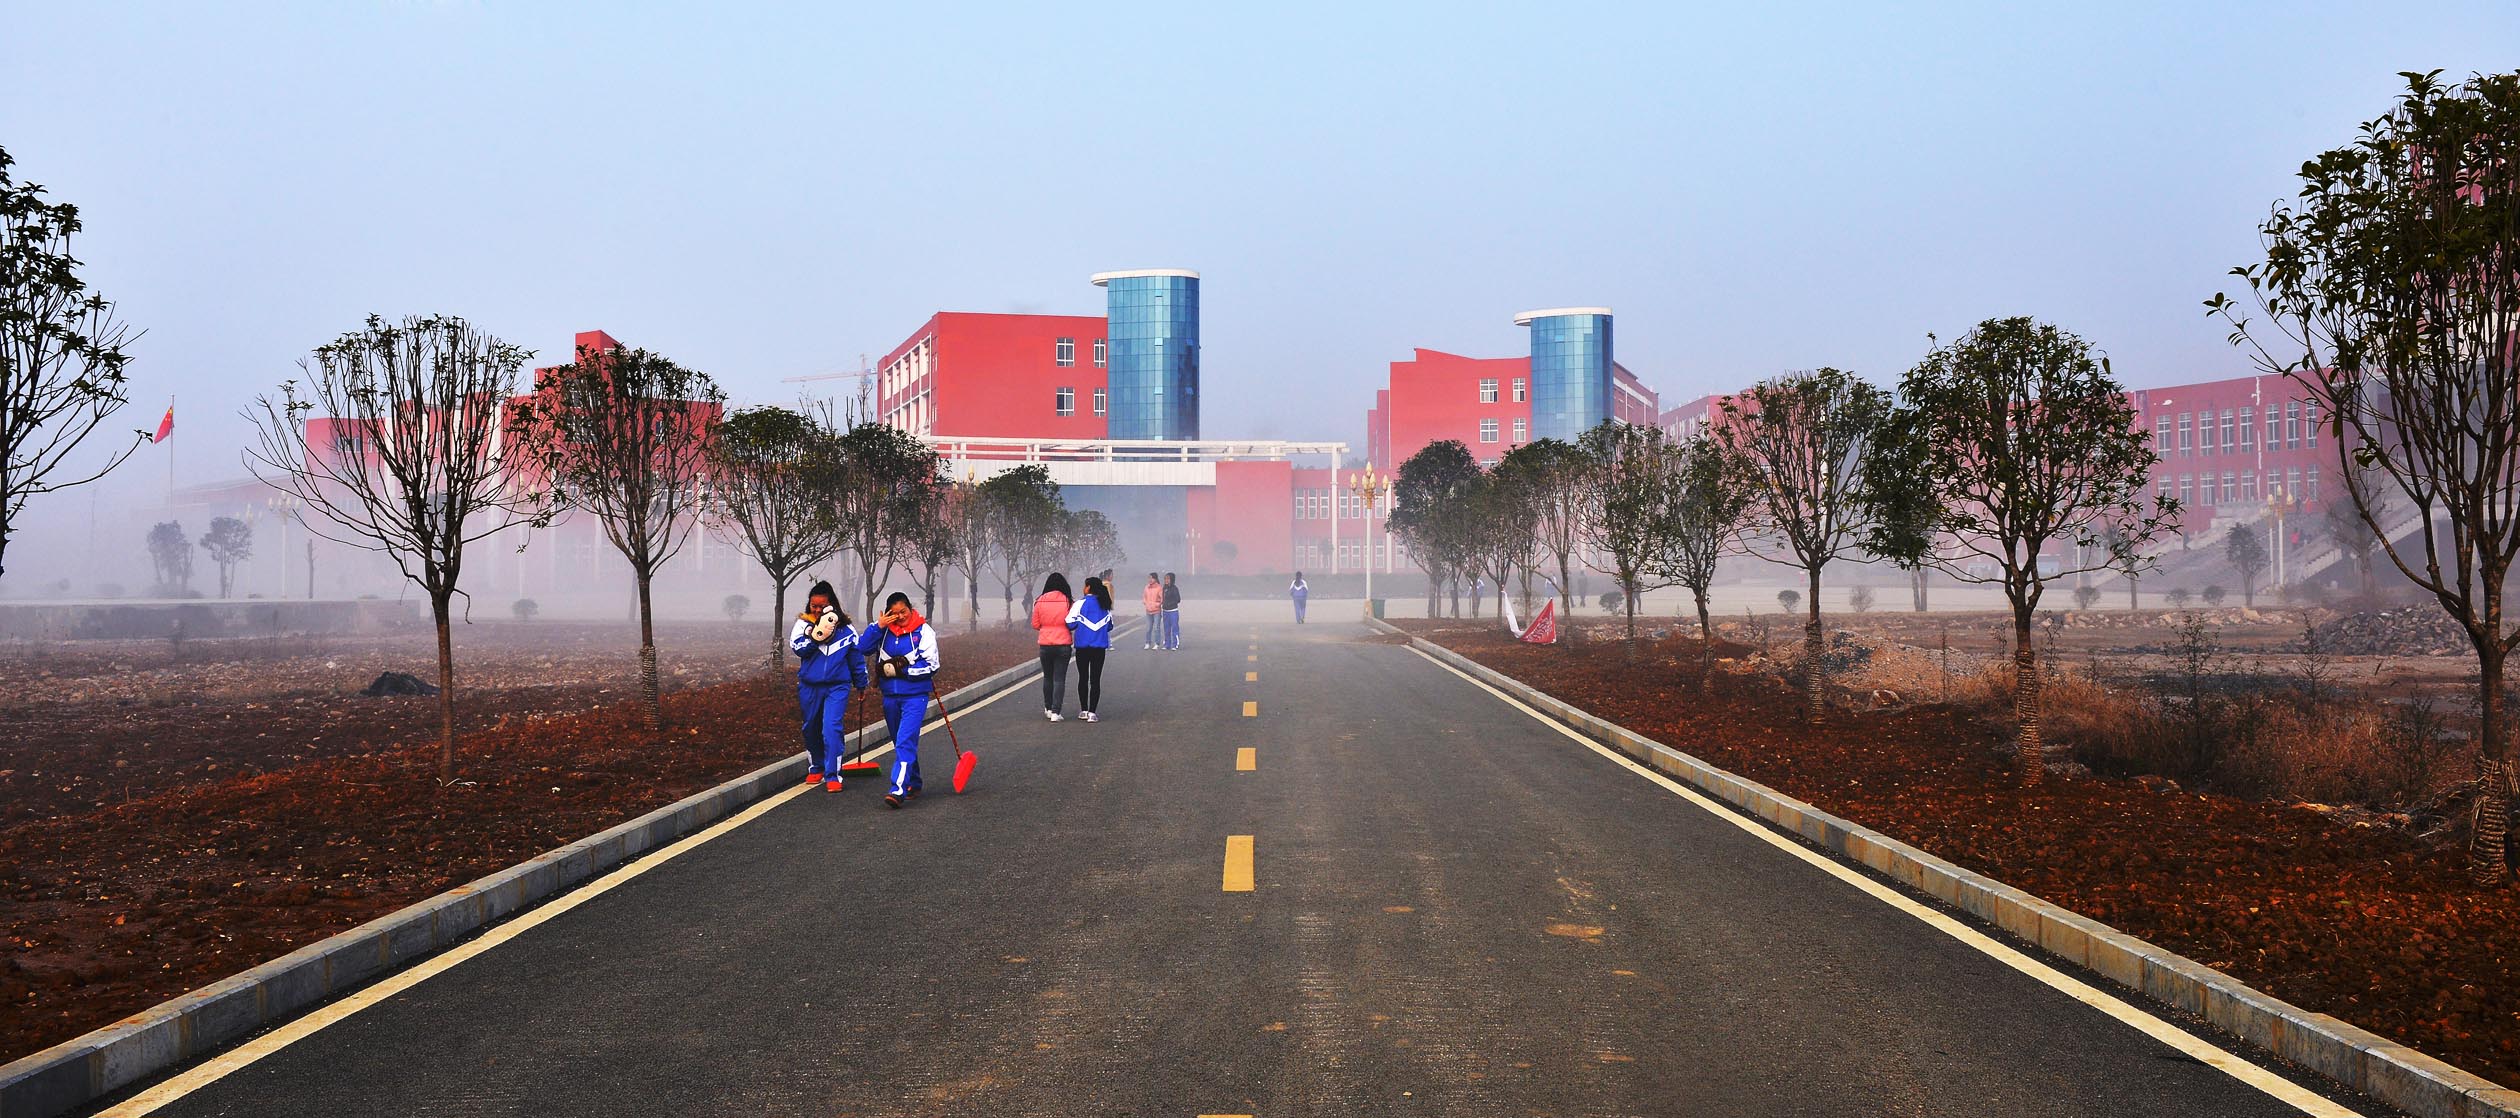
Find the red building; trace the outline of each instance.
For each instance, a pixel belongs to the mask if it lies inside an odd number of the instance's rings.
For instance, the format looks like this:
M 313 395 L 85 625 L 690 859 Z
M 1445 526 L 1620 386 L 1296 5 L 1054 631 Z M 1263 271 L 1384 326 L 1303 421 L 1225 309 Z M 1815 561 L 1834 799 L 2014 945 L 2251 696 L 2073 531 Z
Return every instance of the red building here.
M 1390 362 L 1388 387 L 1377 392 L 1376 403 L 1366 416 L 1368 461 L 1387 472 L 1427 445 L 1446 439 L 1461 441 L 1482 466 L 1492 465 L 1510 450 L 1531 440 L 1530 358 L 1474 358 L 1418 347 L 1410 360 Z M 1650 426 L 1658 418 L 1658 396 L 1623 366 L 1613 365 L 1612 417 L 1624 422 Z
M 2179 499 L 2182 531 L 2193 539 L 2212 529 L 2217 520 L 2232 517 L 2250 519 L 2265 511 L 2271 500 L 2281 496 L 2305 512 L 2318 512 L 2338 490 L 2336 473 L 2343 459 L 2333 437 L 2327 437 L 2317 400 L 2291 379 L 2274 376 L 2252 376 L 2133 391 L 2130 396 L 2139 429 L 2150 431 L 2159 461 L 2151 473 L 2154 495 Z
M 1108 355 L 1106 320 L 1099 316 L 1074 316 L 940 312 L 887 353 L 878 367 L 876 414 L 882 422 L 922 436 L 1078 440 L 1106 438 Z

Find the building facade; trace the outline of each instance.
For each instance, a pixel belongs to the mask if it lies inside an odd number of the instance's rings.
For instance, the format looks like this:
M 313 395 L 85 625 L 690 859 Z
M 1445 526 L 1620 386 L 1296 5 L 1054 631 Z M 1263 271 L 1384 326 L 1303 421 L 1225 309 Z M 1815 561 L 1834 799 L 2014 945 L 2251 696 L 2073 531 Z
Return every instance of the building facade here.
M 1392 470 L 1428 444 L 1447 439 L 1461 441 L 1482 466 L 1492 465 L 1517 446 L 1548 436 L 1541 428 L 1539 401 L 1540 381 L 1533 358 L 1475 358 L 1418 347 L 1410 359 L 1389 363 L 1387 387 L 1377 391 L 1375 405 L 1366 415 L 1368 461 L 1384 471 Z M 1608 383 L 1597 419 L 1589 409 L 1579 414 L 1589 419 L 1570 435 L 1560 436 L 1570 442 L 1606 419 L 1651 426 L 1659 415 L 1659 396 L 1627 369 L 1613 362 L 1604 372 Z
M 889 351 L 876 367 L 876 417 L 885 424 L 925 437 L 1100 439 L 1110 437 L 1110 349 L 1104 319 L 1089 316 L 939 312 Z
M 1109 334 L 1111 406 L 1108 437 L 1118 439 L 1197 440 L 1200 436 L 1200 278 L 1197 272 L 1174 268 L 1096 273 L 1090 281 L 1106 289 Z
M 1552 438 L 1570 442 L 1613 416 L 1616 403 L 1612 369 L 1615 363 L 1612 315 L 1607 307 L 1571 307 L 1522 312 L 1514 317 L 1515 324 L 1529 328 L 1532 429 L 1534 438 Z

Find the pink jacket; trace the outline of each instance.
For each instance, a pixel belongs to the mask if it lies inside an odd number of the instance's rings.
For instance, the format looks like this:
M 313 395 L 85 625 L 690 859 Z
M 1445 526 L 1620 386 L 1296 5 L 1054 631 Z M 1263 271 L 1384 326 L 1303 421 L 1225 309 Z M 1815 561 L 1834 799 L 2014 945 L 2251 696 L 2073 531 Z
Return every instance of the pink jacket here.
M 1033 605 L 1031 624 L 1037 631 L 1037 644 L 1043 646 L 1064 646 L 1073 644 L 1073 635 L 1066 625 L 1066 619 L 1072 604 L 1067 596 L 1052 591 L 1042 594 Z
M 1144 589 L 1142 600 L 1145 612 L 1154 613 L 1161 611 L 1163 595 L 1161 585 L 1151 581 Z

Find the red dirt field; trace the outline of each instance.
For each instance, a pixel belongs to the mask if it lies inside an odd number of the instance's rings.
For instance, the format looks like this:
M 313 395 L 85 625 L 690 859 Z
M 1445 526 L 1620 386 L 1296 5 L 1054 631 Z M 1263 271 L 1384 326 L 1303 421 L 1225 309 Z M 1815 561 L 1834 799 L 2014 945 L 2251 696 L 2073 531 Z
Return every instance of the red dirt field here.
M 1399 624 L 1576 705 L 1727 769 L 2215 967 L 2298 1005 L 2328 1013 L 2507 1084 L 2520 1081 L 2520 897 L 2511 886 L 2481 892 L 2465 883 L 2462 853 L 2431 849 L 2395 832 L 2337 824 L 2309 811 L 2212 795 L 2153 792 L 2130 781 L 2052 778 L 2036 793 L 2018 790 L 2001 730 L 1970 711 L 1931 705 L 1873 712 L 1836 709 L 1822 732 L 1801 724 L 1798 697 L 1782 679 L 1720 672 L 1701 694 L 1695 636 L 1639 642 L 1633 663 L 1607 629 L 1586 644 L 1545 648 L 1513 642 L 1491 628 L 1407 620 Z
M 413 902 L 642 814 L 799 750 L 792 677 L 754 669 L 735 681 L 678 690 L 665 697 L 666 731 L 657 739 L 645 734 L 622 681 L 567 696 L 577 709 L 550 710 L 551 694 L 515 701 L 508 717 L 476 712 L 459 744 L 460 781 L 443 789 L 434 781 L 434 699 L 309 698 L 301 723 L 271 723 L 239 709 L 262 698 L 199 699 L 213 710 L 193 723 L 242 722 L 256 729 L 186 746 L 188 761 L 124 799 L 56 793 L 52 813 L 0 825 L 0 1062 L 38 1050 Z M 1032 657 L 1030 632 L 993 630 L 945 637 L 943 687 L 957 686 Z M 40 762 L 70 790 L 118 782 L 109 727 L 83 749 L 59 749 Z M 373 703 L 388 713 L 344 728 L 321 708 Z M 295 739 L 296 726 L 315 724 L 340 739 L 329 757 Z M 766 636 L 729 656 L 766 660 Z

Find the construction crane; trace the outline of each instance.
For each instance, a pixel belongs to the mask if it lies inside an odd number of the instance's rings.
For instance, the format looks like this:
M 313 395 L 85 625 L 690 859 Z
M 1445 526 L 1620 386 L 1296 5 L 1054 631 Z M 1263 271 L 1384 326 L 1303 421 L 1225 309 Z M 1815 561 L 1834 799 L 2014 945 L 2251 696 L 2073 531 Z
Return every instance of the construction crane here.
M 865 353 L 860 355 L 860 367 L 855 370 L 835 370 L 798 376 L 782 378 L 781 383 L 808 384 L 856 377 L 858 382 L 855 400 L 848 409 L 849 413 L 845 418 L 849 424 L 874 421 L 874 372 Z

